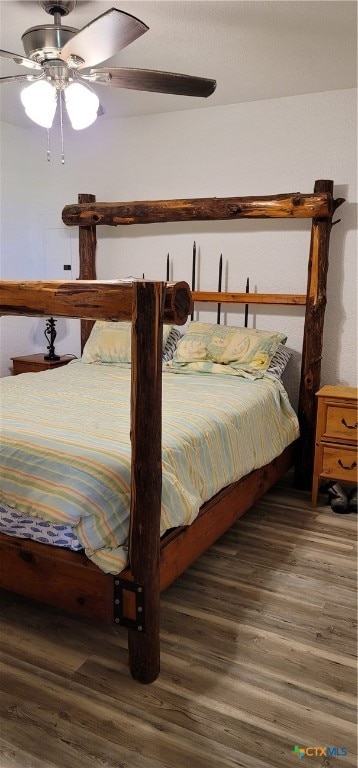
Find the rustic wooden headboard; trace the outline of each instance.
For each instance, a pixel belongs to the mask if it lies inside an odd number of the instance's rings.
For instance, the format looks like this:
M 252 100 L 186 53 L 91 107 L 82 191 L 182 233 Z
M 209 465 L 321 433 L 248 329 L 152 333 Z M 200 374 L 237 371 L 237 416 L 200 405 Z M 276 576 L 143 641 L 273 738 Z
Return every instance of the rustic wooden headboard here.
M 312 219 L 306 295 L 294 294 L 280 294 L 193 292 L 193 299 L 199 301 L 252 304 L 306 304 L 298 410 L 301 434 L 296 464 L 296 482 L 299 487 L 306 488 L 310 485 L 313 467 L 313 444 L 316 407 L 315 394 L 320 385 L 321 362 L 330 233 L 334 211 L 344 202 L 343 198 L 333 199 L 333 180 L 316 180 L 313 194 L 292 193 L 257 197 L 204 198 L 126 202 L 97 202 L 93 194 L 78 194 L 78 204 L 64 206 L 62 214 L 63 222 L 69 226 L 79 226 L 79 247 L 80 269 L 79 280 L 96 280 L 96 227 L 103 224 L 111 226 L 199 220 L 230 220 L 242 218 L 308 218 Z M 93 325 L 91 321 L 83 320 L 81 330 L 82 349 Z

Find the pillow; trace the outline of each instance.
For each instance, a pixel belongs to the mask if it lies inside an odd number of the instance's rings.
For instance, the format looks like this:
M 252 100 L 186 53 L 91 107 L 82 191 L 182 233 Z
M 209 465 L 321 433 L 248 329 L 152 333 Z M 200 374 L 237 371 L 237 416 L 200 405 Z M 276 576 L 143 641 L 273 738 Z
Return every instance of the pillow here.
M 182 336 L 178 342 L 176 351 L 173 360 L 176 362 L 184 363 L 198 361 L 207 359 L 207 343 L 208 345 L 211 330 L 214 326 L 210 324 L 198 322 L 190 322 L 190 325 L 186 333 Z
M 167 341 L 163 350 L 163 354 L 162 359 L 163 363 L 168 362 L 172 359 L 177 347 L 178 340 L 181 338 L 182 334 L 178 327 L 173 326 L 170 331 Z
M 131 322 L 117 322 L 97 321 L 92 329 L 91 333 L 82 353 L 81 361 L 85 363 L 101 362 L 104 363 L 131 363 Z M 164 324 L 163 329 L 163 344 L 164 350 L 172 327 Z
M 279 379 L 281 379 L 283 374 L 290 359 L 292 355 L 292 351 L 280 343 L 276 352 L 275 353 L 267 370 L 267 374 L 274 376 Z
M 178 342 L 177 349 L 169 366 L 173 369 L 232 374 L 256 378 L 262 377 L 267 370 L 279 344 L 286 342 L 286 336 L 282 333 L 229 326 L 225 326 L 196 322 L 192 322 L 187 332 Z

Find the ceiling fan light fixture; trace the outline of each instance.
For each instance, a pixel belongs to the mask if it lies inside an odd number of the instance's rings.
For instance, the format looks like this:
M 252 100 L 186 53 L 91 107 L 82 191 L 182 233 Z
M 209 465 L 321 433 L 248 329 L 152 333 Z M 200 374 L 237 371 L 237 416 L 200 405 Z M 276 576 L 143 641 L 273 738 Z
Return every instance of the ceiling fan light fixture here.
M 9 59 L 22 66 L 40 73 L 38 77 L 33 74 L 23 74 L 0 78 L 2 83 L 31 81 L 31 85 L 22 91 L 21 100 L 27 115 L 31 120 L 47 129 L 47 159 L 50 160 L 50 139 L 49 130 L 52 126 L 58 101 L 61 138 L 61 159 L 64 164 L 63 139 L 63 119 L 65 106 L 73 130 L 81 130 L 90 126 L 103 111 L 98 98 L 89 85 L 83 85 L 77 81 L 140 91 L 206 98 L 212 94 L 216 86 L 216 80 L 171 72 L 125 67 L 97 67 L 143 35 L 149 28 L 145 23 L 131 14 L 114 8 L 108 9 L 79 30 L 72 27 L 62 26 L 61 19 L 72 11 L 76 4 L 76 0 L 39 0 L 40 5 L 53 19 L 53 24 L 41 24 L 27 29 L 21 37 L 26 56 L 0 49 L 0 58 Z
M 56 88 L 47 81 L 41 80 L 23 89 L 20 95 L 23 106 L 27 115 L 31 120 L 39 125 L 48 129 L 52 127 L 53 121 L 55 115 L 57 103 L 57 95 Z
M 76 130 L 81 130 L 89 126 L 94 123 L 97 117 L 100 104 L 97 95 L 85 86 L 79 83 L 72 83 L 66 88 L 64 93 L 67 112 L 73 129 Z

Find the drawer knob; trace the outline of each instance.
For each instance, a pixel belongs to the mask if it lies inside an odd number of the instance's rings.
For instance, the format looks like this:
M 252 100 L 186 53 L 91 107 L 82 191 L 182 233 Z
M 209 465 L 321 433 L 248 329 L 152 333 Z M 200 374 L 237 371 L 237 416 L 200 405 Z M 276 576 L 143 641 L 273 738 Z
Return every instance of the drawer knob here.
M 353 425 L 348 425 L 345 420 L 345 418 L 343 418 L 341 422 L 343 425 L 349 429 L 357 429 L 358 427 L 358 422 L 357 422 Z
M 350 467 L 343 464 L 341 460 L 342 459 L 338 459 L 338 463 L 343 469 L 348 470 L 352 470 L 356 468 L 357 467 L 357 463 L 355 460 Z

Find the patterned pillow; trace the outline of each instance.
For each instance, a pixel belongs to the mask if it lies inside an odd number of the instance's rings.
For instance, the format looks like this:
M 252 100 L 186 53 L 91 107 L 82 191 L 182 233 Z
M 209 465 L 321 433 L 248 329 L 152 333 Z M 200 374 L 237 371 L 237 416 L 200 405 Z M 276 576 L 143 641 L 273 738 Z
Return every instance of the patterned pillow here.
M 208 355 L 214 362 L 226 365 L 228 364 L 235 368 L 249 368 L 256 371 L 266 371 L 277 349 L 280 342 L 286 341 L 286 337 L 282 334 L 275 332 L 229 326 L 225 326 L 215 325 L 211 333 L 211 337 L 208 346 Z
M 177 348 L 173 358 L 175 362 L 185 363 L 208 359 L 207 358 L 207 347 L 210 336 L 210 331 L 215 327 L 211 324 L 198 322 L 191 322 L 187 332 L 178 342 Z
M 187 333 L 178 342 L 177 348 L 172 361 L 169 366 L 174 369 L 230 374 L 244 376 L 251 378 L 261 378 L 267 370 L 279 344 L 286 342 L 286 336 L 281 333 L 254 329 L 240 328 L 233 326 L 223 326 L 197 322 L 192 322 Z
M 81 358 L 81 362 L 88 363 L 98 362 L 107 363 L 131 363 L 131 322 L 117 322 L 97 321 L 92 329 L 90 336 L 84 348 L 83 353 Z M 164 350 L 171 330 L 171 325 L 163 325 L 163 344 Z
M 178 328 L 172 327 L 169 334 L 167 341 L 163 350 L 163 354 L 162 359 L 163 363 L 168 362 L 172 359 L 177 347 L 178 340 L 181 338 L 182 334 Z
M 280 343 L 276 352 L 275 353 L 267 370 L 267 373 L 272 375 L 281 380 L 283 374 L 290 359 L 292 355 L 292 351 Z

